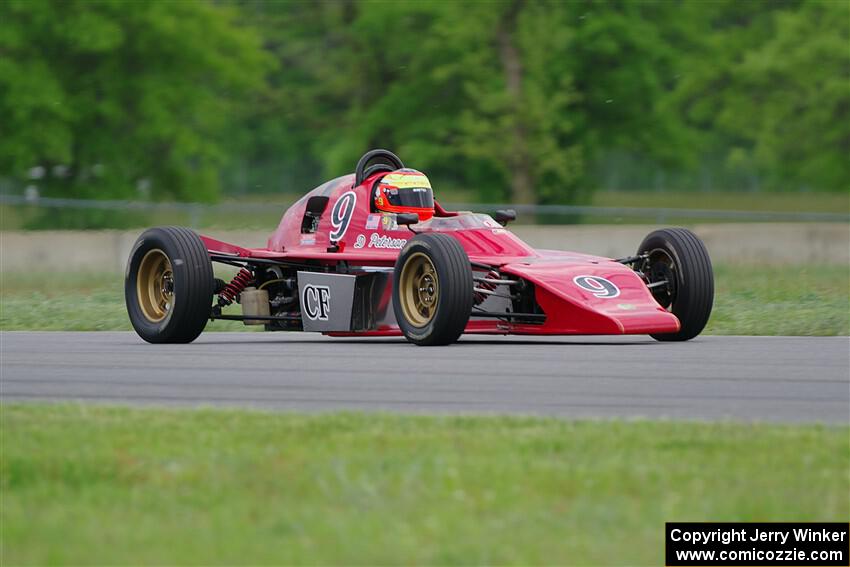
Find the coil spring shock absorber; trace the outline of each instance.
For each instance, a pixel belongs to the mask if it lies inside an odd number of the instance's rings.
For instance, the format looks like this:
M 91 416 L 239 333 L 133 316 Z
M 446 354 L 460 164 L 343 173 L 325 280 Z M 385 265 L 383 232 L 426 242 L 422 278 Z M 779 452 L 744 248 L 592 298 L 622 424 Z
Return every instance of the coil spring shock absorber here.
M 476 281 L 475 289 L 478 289 L 488 291 L 496 291 L 498 284 L 487 282 Z M 474 291 L 474 304 L 477 305 L 483 302 L 489 295 L 478 291 Z M 501 274 L 495 270 L 490 270 L 485 277 L 486 279 L 501 280 Z
M 218 305 L 222 307 L 229 305 L 233 302 L 237 295 L 243 291 L 248 284 L 253 282 L 254 276 L 247 268 L 242 268 L 236 275 L 219 293 Z

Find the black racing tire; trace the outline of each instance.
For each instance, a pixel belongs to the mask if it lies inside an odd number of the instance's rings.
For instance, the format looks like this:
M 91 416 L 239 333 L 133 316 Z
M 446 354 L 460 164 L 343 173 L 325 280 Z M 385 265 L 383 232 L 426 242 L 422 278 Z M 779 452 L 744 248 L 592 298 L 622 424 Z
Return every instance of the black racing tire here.
M 659 334 L 650 334 L 657 341 L 687 341 L 699 335 L 707 323 L 712 310 L 714 295 L 714 281 L 712 265 L 707 249 L 701 240 L 692 232 L 683 228 L 668 228 L 652 232 L 642 242 L 638 250 L 638 255 L 650 254 L 642 267 L 648 278 L 648 283 L 659 281 L 669 281 L 667 285 L 657 287 L 650 290 L 660 305 L 672 313 L 680 320 L 681 328 L 677 333 Z
M 130 254 L 125 275 L 125 300 L 129 317 L 133 327 L 141 338 L 150 343 L 189 343 L 198 337 L 205 327 L 210 315 L 215 282 L 211 262 L 205 246 L 200 237 L 193 231 L 182 227 L 157 227 L 146 230 L 137 240 Z
M 423 346 L 447 345 L 456 341 L 463 332 L 469 319 L 473 305 L 473 277 L 469 258 L 459 242 L 447 234 L 427 233 L 415 236 L 403 248 L 395 264 L 393 284 L 393 306 L 398 325 L 409 342 Z M 435 285 L 437 293 L 432 293 Z

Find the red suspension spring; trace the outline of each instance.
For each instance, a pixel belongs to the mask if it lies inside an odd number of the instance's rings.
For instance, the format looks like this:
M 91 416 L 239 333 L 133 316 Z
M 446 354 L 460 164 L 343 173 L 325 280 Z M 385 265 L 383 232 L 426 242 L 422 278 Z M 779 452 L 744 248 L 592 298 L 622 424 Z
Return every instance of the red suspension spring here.
M 243 291 L 247 285 L 253 281 L 253 274 L 248 270 L 243 267 L 236 275 L 221 291 L 219 294 L 219 304 L 223 306 L 231 304 L 239 293 Z
M 476 281 L 475 286 L 476 288 L 488 291 L 496 291 L 498 284 L 487 282 Z M 479 292 L 474 292 L 474 301 L 475 305 L 482 303 L 488 296 L 488 294 Z M 486 279 L 501 280 L 501 275 L 497 270 L 491 270 L 485 277 Z

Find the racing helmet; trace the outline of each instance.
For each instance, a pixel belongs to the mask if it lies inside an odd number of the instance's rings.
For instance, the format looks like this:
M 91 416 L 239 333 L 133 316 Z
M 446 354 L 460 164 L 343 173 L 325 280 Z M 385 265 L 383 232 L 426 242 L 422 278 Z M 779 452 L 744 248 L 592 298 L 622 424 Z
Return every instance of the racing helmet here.
M 375 184 L 373 204 L 376 211 L 395 213 L 417 213 L 421 222 L 430 219 L 434 213 L 434 204 L 432 188 L 428 179 L 424 174 L 416 170 L 407 168 L 394 171 L 384 176 Z

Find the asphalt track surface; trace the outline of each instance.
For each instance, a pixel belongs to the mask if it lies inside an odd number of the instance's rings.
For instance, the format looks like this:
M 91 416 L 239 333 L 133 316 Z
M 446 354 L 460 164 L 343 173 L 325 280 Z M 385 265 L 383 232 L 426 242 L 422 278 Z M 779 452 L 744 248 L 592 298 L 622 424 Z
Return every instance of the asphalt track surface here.
M 666 418 L 675 419 L 850 423 L 850 340 L 846 337 L 702 337 L 686 343 L 658 343 L 648 337 L 494 337 L 466 336 L 450 347 L 428 348 L 412 346 L 401 339 L 342 339 L 302 333 L 206 333 L 191 345 L 148 345 L 132 333 L 0 332 L 0 398 L 2 402 L 70 400 L 122 404 L 200 406 L 216 405 L 304 411 L 355 410 L 421 413 L 523 414 L 552 415 L 567 418 Z

